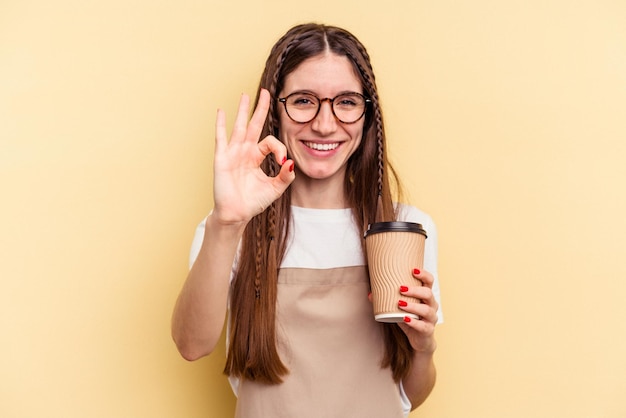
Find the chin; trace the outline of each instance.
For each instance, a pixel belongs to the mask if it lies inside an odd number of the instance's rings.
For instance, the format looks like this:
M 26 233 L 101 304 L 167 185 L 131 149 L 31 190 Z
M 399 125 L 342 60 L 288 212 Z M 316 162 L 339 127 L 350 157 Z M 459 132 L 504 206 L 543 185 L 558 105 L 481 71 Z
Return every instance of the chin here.
M 302 175 L 313 180 L 327 180 L 344 174 L 338 170 L 316 169 L 307 169 L 300 171 Z

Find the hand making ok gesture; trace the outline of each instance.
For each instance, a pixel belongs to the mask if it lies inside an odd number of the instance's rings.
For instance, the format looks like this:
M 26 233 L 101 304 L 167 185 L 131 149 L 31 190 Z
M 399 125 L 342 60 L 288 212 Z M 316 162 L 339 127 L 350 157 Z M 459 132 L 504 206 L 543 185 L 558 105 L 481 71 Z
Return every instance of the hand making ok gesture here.
M 283 193 L 295 178 L 293 161 L 287 159 L 286 146 L 273 136 L 269 135 L 259 141 L 270 104 L 270 95 L 267 90 L 261 89 L 257 106 L 249 122 L 248 117 L 250 99 L 248 95 L 242 95 L 230 141 L 227 137 L 225 112 L 218 109 L 216 127 L 216 137 L 214 163 L 214 215 L 219 222 L 227 224 L 247 223 L 250 219 L 264 210 Z M 270 152 L 282 168 L 276 177 L 267 176 L 259 166 Z

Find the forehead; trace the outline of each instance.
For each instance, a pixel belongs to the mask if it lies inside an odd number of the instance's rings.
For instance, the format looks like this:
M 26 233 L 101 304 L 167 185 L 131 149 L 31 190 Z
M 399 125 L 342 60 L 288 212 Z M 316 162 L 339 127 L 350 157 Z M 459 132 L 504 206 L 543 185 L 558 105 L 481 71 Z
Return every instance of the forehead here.
M 341 92 L 348 91 L 353 91 L 362 93 L 362 87 L 360 79 L 357 74 L 351 61 L 345 56 L 337 55 L 331 52 L 326 53 L 310 58 L 304 61 L 293 71 L 285 77 L 284 87 L 282 93 L 288 94 L 294 91 L 301 90 L 308 90 L 323 96 L 327 96 L 331 97 Z

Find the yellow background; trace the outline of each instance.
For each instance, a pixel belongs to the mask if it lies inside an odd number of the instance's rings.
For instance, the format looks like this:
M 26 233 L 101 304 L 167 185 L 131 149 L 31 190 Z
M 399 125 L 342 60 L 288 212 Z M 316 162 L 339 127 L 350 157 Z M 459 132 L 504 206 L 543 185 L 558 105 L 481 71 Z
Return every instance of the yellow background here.
M 367 44 L 376 71 L 387 122 L 391 156 L 405 180 L 411 202 L 433 215 L 440 231 L 440 274 L 446 323 L 437 329 L 439 381 L 430 399 L 411 417 L 516 418 L 616 418 L 626 416 L 626 237 L 626 3 L 620 0 L 331 1 L 299 2 L 258 1 L 1 0 L 0 15 L 0 416 L 7 418 L 38 417 L 228 417 L 235 401 L 221 372 L 224 350 L 192 364 L 180 359 L 169 336 L 170 312 L 187 270 L 187 256 L 194 228 L 211 206 L 211 167 L 215 110 L 224 106 L 232 120 L 240 92 L 253 94 L 271 44 L 292 24 L 313 20 L 345 26 Z

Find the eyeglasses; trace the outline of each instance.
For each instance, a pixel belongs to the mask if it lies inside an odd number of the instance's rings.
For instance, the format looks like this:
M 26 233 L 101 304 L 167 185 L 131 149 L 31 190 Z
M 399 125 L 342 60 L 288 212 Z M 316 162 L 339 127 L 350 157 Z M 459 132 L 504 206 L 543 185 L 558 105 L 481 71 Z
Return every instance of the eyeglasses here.
M 316 118 L 320 111 L 322 102 L 329 101 L 333 115 L 341 122 L 347 124 L 351 124 L 356 122 L 362 118 L 366 111 L 367 105 L 372 102 L 360 93 L 352 92 L 344 93 L 332 98 L 325 98 L 321 99 L 312 93 L 306 92 L 295 92 L 283 98 L 278 98 L 278 101 L 283 103 L 286 112 L 290 119 L 295 122 L 304 124 L 309 122 Z

